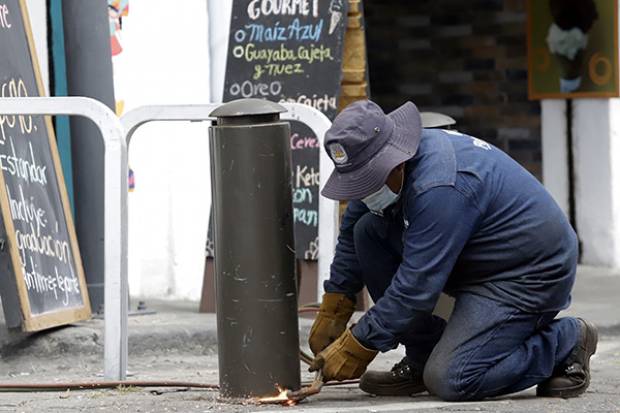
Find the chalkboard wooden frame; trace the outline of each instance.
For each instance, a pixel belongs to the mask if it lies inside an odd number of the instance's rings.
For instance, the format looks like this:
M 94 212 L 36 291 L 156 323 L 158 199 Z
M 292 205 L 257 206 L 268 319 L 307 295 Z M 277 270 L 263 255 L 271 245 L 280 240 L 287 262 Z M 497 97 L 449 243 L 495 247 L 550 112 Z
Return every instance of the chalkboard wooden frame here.
M 45 116 L 44 122 L 47 132 L 49 148 L 53 162 L 54 172 L 57 182 L 71 247 L 71 252 L 74 259 L 73 263 L 79 283 L 82 302 L 82 306 L 36 315 L 32 314 L 26 285 L 18 251 L 14 225 L 5 184 L 4 172 L 0 172 L 0 202 L 2 218 L 7 239 L 12 271 L 15 276 L 15 284 L 22 316 L 21 327 L 23 331 L 32 332 L 90 318 L 91 314 L 89 298 L 87 292 L 87 288 L 72 215 L 70 210 L 68 197 L 52 124 L 50 116 Z M 25 0 L 19 0 L 19 8 L 25 31 L 34 77 L 36 81 L 38 95 L 41 96 L 45 94 L 41 77 L 39 63 L 36 55 L 28 12 Z

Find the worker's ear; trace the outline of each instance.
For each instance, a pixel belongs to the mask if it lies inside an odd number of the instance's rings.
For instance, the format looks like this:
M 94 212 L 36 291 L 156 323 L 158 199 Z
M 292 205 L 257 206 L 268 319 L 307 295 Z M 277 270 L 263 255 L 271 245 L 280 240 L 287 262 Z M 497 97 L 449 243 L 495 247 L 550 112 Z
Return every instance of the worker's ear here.
M 405 164 L 406 163 L 401 163 L 393 169 L 392 174 L 393 174 L 398 176 L 404 174 Z

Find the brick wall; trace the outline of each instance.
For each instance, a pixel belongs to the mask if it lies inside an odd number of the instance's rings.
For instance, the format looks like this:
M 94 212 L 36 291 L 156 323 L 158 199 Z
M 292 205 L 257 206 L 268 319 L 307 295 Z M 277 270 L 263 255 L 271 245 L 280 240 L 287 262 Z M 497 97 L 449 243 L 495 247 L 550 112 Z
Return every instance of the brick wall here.
M 421 110 L 443 112 L 455 118 L 459 130 L 487 140 L 507 152 L 540 179 L 541 175 L 540 106 L 537 101 L 527 101 L 526 17 L 525 0 L 392 0 L 370 1 L 364 2 L 371 91 L 372 98 L 388 112 L 407 100 L 412 100 Z

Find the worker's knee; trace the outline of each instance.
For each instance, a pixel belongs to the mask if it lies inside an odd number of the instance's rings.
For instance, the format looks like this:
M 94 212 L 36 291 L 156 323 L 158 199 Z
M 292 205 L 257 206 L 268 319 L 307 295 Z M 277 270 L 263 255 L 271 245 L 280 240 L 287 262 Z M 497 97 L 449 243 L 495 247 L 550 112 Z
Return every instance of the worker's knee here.
M 475 382 L 477 377 L 464 377 L 463 370 L 458 362 L 454 359 L 448 358 L 431 357 L 427 363 L 424 370 L 423 377 L 424 382 L 429 392 L 430 393 L 446 401 L 469 401 L 479 399 L 477 392 L 471 390 L 476 387 Z
M 423 376 L 424 383 L 430 393 L 446 401 L 451 401 L 460 400 L 459 393 L 457 386 L 457 372 L 450 368 L 448 360 L 441 360 L 430 358 L 424 369 Z

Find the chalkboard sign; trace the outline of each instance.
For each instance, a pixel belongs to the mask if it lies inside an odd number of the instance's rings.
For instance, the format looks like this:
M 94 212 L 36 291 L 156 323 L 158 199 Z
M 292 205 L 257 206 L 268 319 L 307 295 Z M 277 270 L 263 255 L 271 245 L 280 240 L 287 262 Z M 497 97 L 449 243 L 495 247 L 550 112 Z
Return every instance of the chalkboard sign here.
M 0 116 L 0 202 L 2 215 L 0 291 L 6 320 L 9 327 L 21 326 L 24 331 L 34 331 L 90 317 L 90 306 L 72 218 L 68 208 L 68 200 L 50 117 L 39 116 Z M 0 92 L 2 97 L 40 96 L 44 93 L 34 48 L 26 6 L 23 0 L 0 0 Z
M 260 0 L 235 0 L 233 3 L 224 94 L 225 101 L 243 98 L 261 98 L 281 102 L 296 102 L 311 106 L 321 111 L 331 120 L 336 116 L 340 91 L 343 43 L 347 20 L 347 2 L 343 0 L 306 0 L 284 1 Z M 291 144 L 293 159 L 294 206 L 296 257 L 302 259 L 318 259 L 319 138 L 301 122 L 291 122 Z
M 302 122 L 296 121 L 291 121 L 291 130 L 295 131 L 291 134 L 291 149 L 293 169 L 293 210 L 295 234 L 296 252 L 297 258 L 315 261 L 318 257 L 318 208 L 319 186 L 320 182 L 317 161 L 320 149 L 320 142 L 310 128 Z

